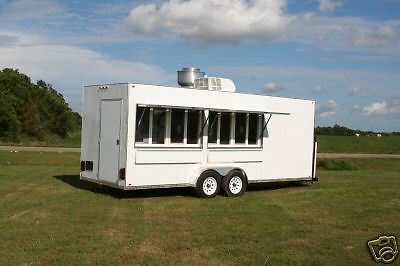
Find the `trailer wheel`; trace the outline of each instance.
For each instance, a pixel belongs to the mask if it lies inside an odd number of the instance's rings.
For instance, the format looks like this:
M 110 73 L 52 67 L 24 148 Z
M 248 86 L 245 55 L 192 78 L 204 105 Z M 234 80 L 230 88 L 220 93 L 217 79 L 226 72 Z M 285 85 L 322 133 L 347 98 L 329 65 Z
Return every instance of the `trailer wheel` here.
M 221 176 L 217 173 L 213 171 L 204 171 L 199 177 L 196 183 L 196 187 L 195 188 L 196 192 L 199 197 L 207 198 L 211 198 L 216 196 L 220 191 L 221 185 Z
M 242 171 L 238 170 L 232 170 L 224 177 L 222 181 L 222 185 L 225 195 L 231 197 L 235 197 L 243 195 L 247 188 L 247 181 Z

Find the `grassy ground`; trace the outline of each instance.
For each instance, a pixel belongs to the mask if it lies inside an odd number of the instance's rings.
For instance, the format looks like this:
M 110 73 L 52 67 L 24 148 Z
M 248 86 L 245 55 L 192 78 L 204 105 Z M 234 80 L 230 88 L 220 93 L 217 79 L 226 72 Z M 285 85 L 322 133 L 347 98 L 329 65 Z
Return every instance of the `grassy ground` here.
M 351 171 L 319 171 L 320 183 L 311 185 L 271 185 L 251 188 L 242 198 L 217 197 L 213 199 L 197 199 L 191 189 L 175 189 L 124 192 L 80 181 L 78 176 L 79 154 L 55 153 L 0 152 L 0 265 L 29 264 L 99 264 L 103 265 L 124 264 L 217 264 L 240 265 L 374 265 L 365 242 L 382 234 L 393 234 L 400 238 L 400 159 L 355 159 L 349 161 L 360 169 Z
M 400 137 L 393 136 L 391 137 L 381 137 L 379 138 L 375 136 L 362 136 L 358 137 L 354 136 L 329 136 L 321 135 L 317 136 L 318 146 L 318 152 L 346 153 L 377 153 L 396 154 L 400 154 Z
M 81 136 L 80 131 L 76 133 L 71 134 L 65 138 L 61 138 L 61 137 L 55 135 L 50 137 L 42 141 L 38 141 L 26 139 L 21 139 L 21 141 L 16 143 L 14 142 L 0 141 L 0 146 L 40 146 L 45 147 L 43 146 L 56 147 L 80 147 L 81 143 Z

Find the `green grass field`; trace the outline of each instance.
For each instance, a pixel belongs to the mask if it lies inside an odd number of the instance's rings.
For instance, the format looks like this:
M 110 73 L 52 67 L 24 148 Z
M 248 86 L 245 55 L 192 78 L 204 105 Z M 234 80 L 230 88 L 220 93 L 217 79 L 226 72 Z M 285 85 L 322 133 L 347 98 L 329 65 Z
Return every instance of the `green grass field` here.
M 318 148 L 318 152 L 343 153 L 375 153 L 396 154 L 400 154 L 400 137 L 394 136 L 388 137 L 364 136 L 357 137 L 355 136 L 333 136 L 321 135 L 317 136 Z
M 79 154 L 59 153 L 0 152 L 0 265 L 31 264 L 49 265 L 91 264 L 110 265 L 143 264 L 154 265 L 165 264 L 292 265 L 374 265 L 365 243 L 381 234 L 393 234 L 400 238 L 400 159 L 353 159 L 348 161 L 360 170 L 334 171 L 318 170 L 320 182 L 316 184 L 266 185 L 251 188 L 242 197 L 236 198 L 217 197 L 213 199 L 200 199 L 195 197 L 191 189 L 171 189 L 140 191 L 119 191 L 78 180 Z

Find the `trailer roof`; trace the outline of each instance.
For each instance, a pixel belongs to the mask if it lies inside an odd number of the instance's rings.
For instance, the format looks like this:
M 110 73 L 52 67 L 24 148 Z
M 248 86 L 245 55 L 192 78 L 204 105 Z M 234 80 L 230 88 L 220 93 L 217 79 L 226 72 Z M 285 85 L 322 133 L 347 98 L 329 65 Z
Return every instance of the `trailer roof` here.
M 140 85 L 151 86 L 169 88 L 180 89 L 189 89 L 187 88 L 185 88 L 176 86 L 162 85 L 156 84 L 138 83 L 124 82 L 120 82 L 118 83 L 110 83 L 98 84 L 84 85 L 84 87 L 95 87 L 104 86 L 121 85 L 125 84 L 127 85 L 131 85 L 135 86 L 136 85 Z M 250 95 L 266 97 L 278 98 L 283 99 L 302 100 L 306 101 L 310 101 L 315 103 L 316 101 L 314 100 L 302 98 L 288 97 L 276 96 L 268 95 L 257 93 L 249 93 L 239 92 L 219 91 L 215 91 L 209 90 L 209 92 L 216 93 L 226 93 L 233 94 Z M 189 90 L 196 90 L 194 89 L 190 89 L 190 87 Z

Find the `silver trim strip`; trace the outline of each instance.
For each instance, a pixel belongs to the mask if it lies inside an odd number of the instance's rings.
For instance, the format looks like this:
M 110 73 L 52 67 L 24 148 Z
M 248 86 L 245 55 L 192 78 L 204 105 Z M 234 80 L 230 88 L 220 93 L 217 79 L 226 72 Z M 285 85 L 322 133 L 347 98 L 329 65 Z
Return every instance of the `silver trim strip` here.
M 192 187 L 194 186 L 189 183 L 167 184 L 161 185 L 152 185 L 132 186 L 121 186 L 115 183 L 111 183 L 106 181 L 98 180 L 82 176 L 80 176 L 80 179 L 83 180 L 90 182 L 109 186 L 115 188 L 125 190 L 132 190 L 149 189 L 166 188 L 185 187 Z
M 188 187 L 192 187 L 194 186 L 188 183 L 180 183 L 178 184 L 173 184 L 155 185 L 151 185 L 133 186 L 127 186 L 123 189 L 126 190 L 132 190 L 149 189 L 167 188 Z

